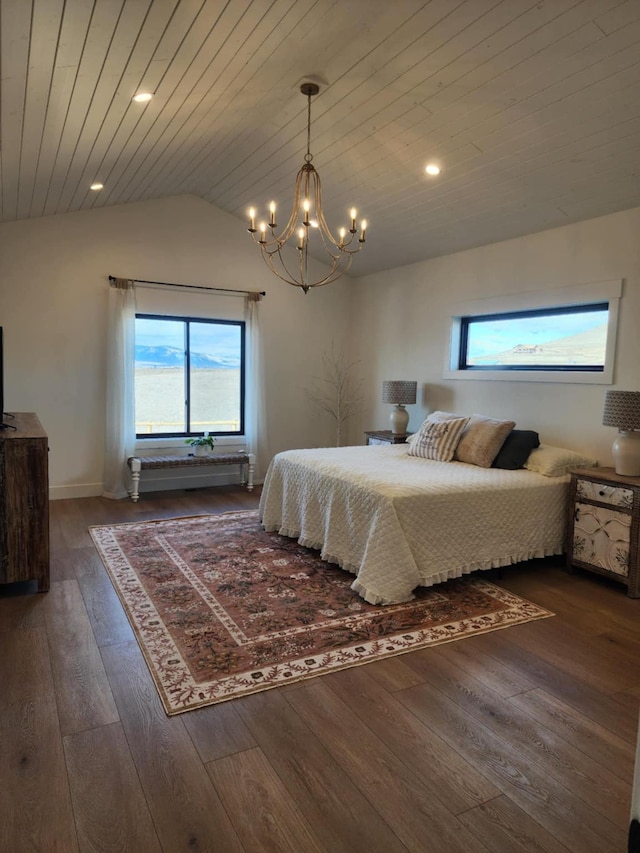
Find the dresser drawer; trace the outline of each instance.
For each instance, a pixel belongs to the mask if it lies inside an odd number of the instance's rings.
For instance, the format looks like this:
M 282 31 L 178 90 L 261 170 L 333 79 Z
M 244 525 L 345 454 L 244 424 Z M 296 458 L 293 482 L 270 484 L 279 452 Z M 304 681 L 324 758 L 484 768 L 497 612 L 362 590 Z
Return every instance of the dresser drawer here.
M 573 558 L 582 562 L 624 577 L 629 574 L 629 563 L 631 516 L 622 512 L 589 504 L 577 503 L 574 512 L 573 543 Z
M 631 510 L 633 502 L 634 493 L 632 489 L 600 483 L 582 479 L 577 479 L 576 486 L 576 497 L 580 500 L 589 500 Z

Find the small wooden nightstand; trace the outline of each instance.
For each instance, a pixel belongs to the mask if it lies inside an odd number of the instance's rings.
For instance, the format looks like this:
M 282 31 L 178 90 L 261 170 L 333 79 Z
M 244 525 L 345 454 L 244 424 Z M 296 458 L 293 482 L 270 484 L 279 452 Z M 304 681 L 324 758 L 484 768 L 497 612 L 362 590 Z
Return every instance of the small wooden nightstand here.
M 626 585 L 629 597 L 640 598 L 640 560 L 639 541 L 640 519 L 640 477 L 629 477 L 616 474 L 614 468 L 590 468 L 574 470 L 571 476 L 568 531 L 566 545 L 568 566 L 581 568 L 616 580 Z
M 390 430 L 380 430 L 376 431 L 365 431 L 366 441 L 366 445 L 395 444 L 405 443 L 411 434 L 409 433 L 403 435 L 397 434 L 394 435 Z

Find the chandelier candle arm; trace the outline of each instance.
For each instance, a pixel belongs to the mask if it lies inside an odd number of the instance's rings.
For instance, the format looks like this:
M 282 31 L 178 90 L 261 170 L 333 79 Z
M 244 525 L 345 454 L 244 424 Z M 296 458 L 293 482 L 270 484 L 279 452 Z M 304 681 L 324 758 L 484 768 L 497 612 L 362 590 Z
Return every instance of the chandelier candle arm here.
M 299 287 L 307 294 L 310 288 L 332 283 L 348 272 L 352 262 L 352 256 L 363 249 L 366 236 L 367 220 L 360 220 L 360 235 L 352 249 L 350 247 L 358 230 L 356 207 L 350 210 L 351 226 L 348 239 L 346 227 L 339 228 L 339 241 L 332 234 L 324 217 L 320 176 L 312 163 L 313 157 L 310 150 L 311 114 L 311 97 L 318 94 L 319 88 L 316 83 L 307 82 L 300 87 L 301 93 L 307 97 L 307 149 L 303 164 L 296 177 L 293 206 L 288 222 L 280 234 L 276 234 L 276 201 L 269 202 L 269 221 L 260 223 L 257 231 L 255 222 L 256 212 L 254 206 L 249 209 L 249 232 L 252 238 L 260 247 L 263 258 L 273 273 L 287 283 Z M 329 272 L 315 281 L 309 281 L 308 268 L 309 241 L 316 231 L 328 258 Z M 283 250 L 294 235 L 298 238 L 296 247 L 299 257 L 299 275 L 293 275 L 287 267 Z M 267 239 L 267 226 L 271 234 Z

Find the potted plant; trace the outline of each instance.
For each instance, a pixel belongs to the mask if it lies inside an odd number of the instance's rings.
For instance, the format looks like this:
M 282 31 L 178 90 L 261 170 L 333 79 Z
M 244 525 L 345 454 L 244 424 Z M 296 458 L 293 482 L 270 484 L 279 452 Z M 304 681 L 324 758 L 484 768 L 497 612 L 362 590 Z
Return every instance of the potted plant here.
M 213 450 L 215 443 L 215 438 L 205 431 L 204 435 L 193 438 L 186 439 L 185 443 L 192 446 L 195 456 L 207 456 Z

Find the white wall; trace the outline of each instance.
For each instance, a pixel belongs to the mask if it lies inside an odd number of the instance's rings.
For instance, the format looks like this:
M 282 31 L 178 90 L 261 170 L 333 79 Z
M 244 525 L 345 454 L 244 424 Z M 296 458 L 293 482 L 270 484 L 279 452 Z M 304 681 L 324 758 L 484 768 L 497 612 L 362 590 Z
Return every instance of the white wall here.
M 264 334 L 269 449 L 274 453 L 285 448 L 332 444 L 334 432 L 330 421 L 312 411 L 303 399 L 309 376 L 321 371 L 321 356 L 333 340 L 342 348 L 347 328 L 348 291 L 340 285 L 313 290 L 307 295 L 275 278 L 267 269 L 241 221 L 190 195 L 0 225 L 0 323 L 4 328 L 6 411 L 36 411 L 49 435 L 51 496 L 55 498 L 101 494 L 102 488 L 105 408 L 106 311 L 109 273 L 122 277 L 267 291 L 260 307 Z
M 601 425 L 605 386 L 507 381 L 443 380 L 443 367 L 448 344 L 451 317 L 456 303 L 487 297 L 542 290 L 613 279 L 624 279 L 618 328 L 615 387 L 627 390 L 640 390 L 640 208 L 356 279 L 352 290 L 355 321 L 354 355 L 369 367 L 367 394 L 369 404 L 361 421 L 361 429 L 387 428 L 389 409 L 380 402 L 383 379 L 414 379 L 423 387 L 419 405 L 409 407 L 411 431 L 417 429 L 427 413 L 438 408 L 468 414 L 479 413 L 515 419 L 519 428 L 537 429 L 543 442 L 572 448 L 595 455 L 603 465 L 611 465 L 611 447 L 616 431 Z

